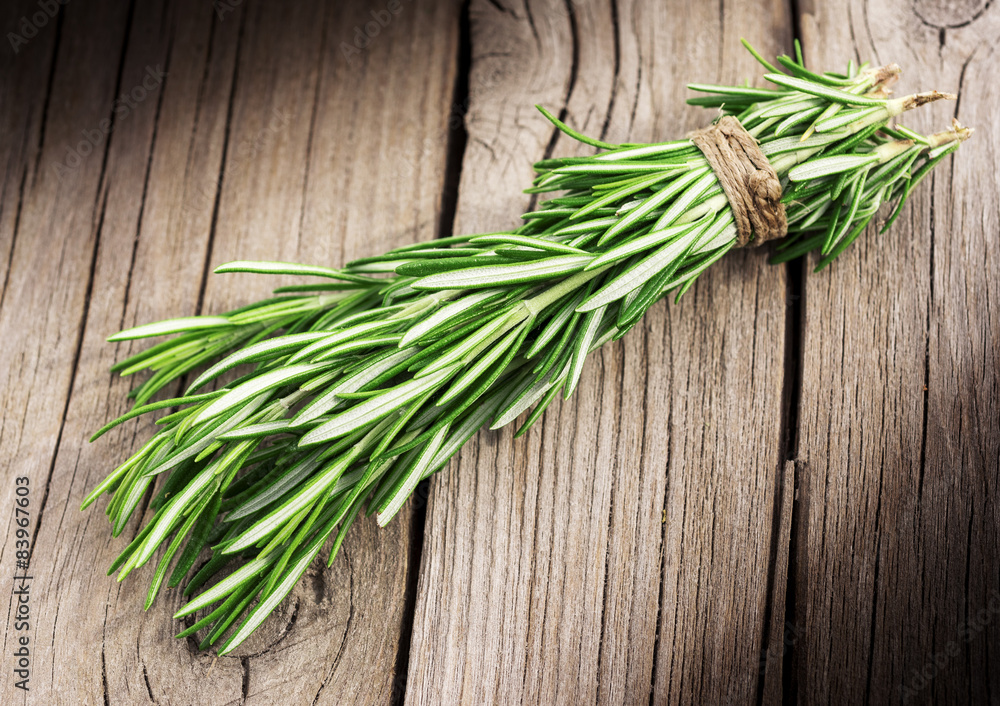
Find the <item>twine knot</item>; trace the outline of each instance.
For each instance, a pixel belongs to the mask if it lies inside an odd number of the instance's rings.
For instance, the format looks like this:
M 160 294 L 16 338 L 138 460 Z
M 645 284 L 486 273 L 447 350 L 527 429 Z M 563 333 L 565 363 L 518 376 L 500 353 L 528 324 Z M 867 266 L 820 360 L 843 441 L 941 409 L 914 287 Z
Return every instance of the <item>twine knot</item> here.
M 758 145 L 756 140 L 734 116 L 724 116 L 714 124 L 691 133 L 688 136 L 704 155 L 726 194 L 737 226 L 737 247 L 744 247 L 752 243 L 755 247 L 767 241 L 784 237 L 788 231 L 784 206 L 781 202 L 782 191 L 778 175 Z

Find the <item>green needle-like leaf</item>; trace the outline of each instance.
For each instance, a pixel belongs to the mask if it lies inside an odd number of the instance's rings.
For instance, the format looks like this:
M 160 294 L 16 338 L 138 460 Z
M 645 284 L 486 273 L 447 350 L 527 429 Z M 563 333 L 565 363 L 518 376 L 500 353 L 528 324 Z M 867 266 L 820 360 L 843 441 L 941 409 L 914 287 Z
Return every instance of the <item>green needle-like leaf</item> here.
M 561 256 L 518 265 L 491 265 L 461 269 L 420 278 L 411 285 L 415 290 L 468 289 L 515 285 L 530 282 L 556 279 L 583 269 L 592 259 L 588 256 Z
M 215 316 L 197 316 L 171 319 L 127 329 L 106 338 L 110 342 L 114 342 L 173 334 L 190 331 L 220 328 L 228 328 L 234 325 L 228 318 Z
M 808 94 L 817 96 L 832 102 L 860 106 L 875 106 L 884 104 L 885 100 L 856 95 L 808 80 L 775 73 L 764 74 L 765 79 L 777 84 Z
M 279 368 L 263 374 L 238 385 L 219 398 L 214 400 L 195 418 L 194 423 L 199 424 L 211 419 L 259 395 L 263 392 L 299 381 L 329 367 L 328 363 L 295 364 Z
M 302 447 L 322 443 L 345 435 L 367 424 L 378 420 L 429 391 L 435 389 L 445 382 L 457 370 L 458 364 L 454 364 L 425 377 L 412 380 L 372 398 L 341 413 L 304 435 L 299 442 Z

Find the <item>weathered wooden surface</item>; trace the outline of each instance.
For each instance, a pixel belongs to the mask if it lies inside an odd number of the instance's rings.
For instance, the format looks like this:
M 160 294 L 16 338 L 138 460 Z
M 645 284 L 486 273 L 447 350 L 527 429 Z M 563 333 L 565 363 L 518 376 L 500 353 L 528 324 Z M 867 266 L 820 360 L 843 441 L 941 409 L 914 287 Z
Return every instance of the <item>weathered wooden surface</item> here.
M 13 475 L 30 476 L 35 545 L 32 557 L 33 665 L 29 701 L 68 703 L 384 703 L 398 689 L 413 527 L 409 512 L 386 533 L 365 522 L 354 532 L 336 569 L 311 571 L 264 631 L 232 658 L 219 659 L 172 638 L 180 625 L 170 618 L 182 599 L 173 591 L 142 615 L 143 579 L 117 584 L 103 572 L 128 540 L 111 538 L 101 510 L 78 511 L 82 497 L 149 431 L 148 422 L 126 425 L 105 442 L 85 443 L 97 424 L 126 410 L 128 384 L 108 375 L 108 366 L 128 353 L 102 341 L 109 333 L 138 321 L 229 308 L 265 294 L 276 283 L 250 277 L 206 277 L 210 267 L 237 257 L 334 261 L 436 235 L 446 162 L 446 146 L 437 138 L 446 130 L 457 56 L 457 7 L 411 5 L 361 59 L 347 65 L 338 46 L 368 14 L 364 7 L 298 6 L 294 13 L 270 3 L 246 4 L 220 16 L 210 3 L 137 4 L 132 8 L 109 2 L 103 7 L 68 5 L 58 32 L 54 25 L 27 47 L 5 75 L 33 86 L 19 72 L 34 71 L 39 86 L 25 137 L 11 134 L 6 150 L 27 152 L 6 165 L 13 194 L 3 211 L 22 209 L 16 227 L 5 220 L 3 252 L 11 253 L 0 325 L 3 335 L 3 468 L 5 507 L 13 504 Z M 167 76 L 78 168 L 59 180 L 51 166 L 113 110 L 115 97 L 141 84 L 147 66 L 162 67 Z M 5 543 L 3 595 L 10 596 L 13 554 Z M 19 703 L 25 698 L 4 678 L 0 703 Z M 12 631 L 5 629 L 4 659 L 13 653 Z
M 31 483 L 31 693 L 14 689 L 14 621 L 5 623 L 0 703 L 382 703 L 404 699 L 409 703 L 997 703 L 1000 698 L 1000 517 L 1000 323 L 997 319 L 1000 131 L 994 124 L 1000 11 L 988 3 L 723 3 L 475 0 L 468 6 L 403 0 L 364 50 L 344 52 L 386 2 L 159 2 L 68 4 L 15 51 L 0 47 L 0 398 L 1 596 L 12 599 L 15 475 Z M 798 32 L 811 65 L 838 67 L 850 57 L 903 64 L 901 90 L 962 89 L 960 103 L 936 106 L 906 123 L 925 130 L 946 126 L 951 114 L 978 129 L 972 141 L 921 187 L 889 234 L 866 233 L 832 268 L 814 275 L 806 262 L 769 268 L 765 253 L 736 253 L 714 267 L 679 304 L 659 304 L 633 333 L 592 357 L 576 395 L 516 442 L 509 431 L 479 434 L 386 531 L 360 522 L 332 570 L 317 564 L 278 612 L 237 655 L 218 659 L 174 638 L 179 597 L 168 592 L 144 615 L 144 572 L 119 585 L 103 571 L 127 540 L 112 538 L 98 507 L 77 511 L 83 495 L 149 433 L 149 421 L 127 423 L 94 446 L 84 440 L 102 421 L 125 410 L 128 385 L 106 372 L 131 349 L 102 342 L 114 329 L 157 318 L 223 310 L 261 296 L 275 283 L 253 276 L 208 276 L 211 267 L 230 259 L 290 259 L 334 264 L 420 238 L 508 226 L 525 207 L 532 160 L 573 150 L 530 106 L 543 102 L 579 129 L 614 140 L 667 139 L 706 122 L 705 112 L 683 105 L 686 81 L 735 81 L 759 73 L 737 42 L 744 35 L 767 55 L 787 50 Z M 19 0 L 0 9 L 0 30 L 16 32 L 38 2 Z M 114 115 L 114 130 L 76 164 L 68 151 Z M 149 90 L 126 111 L 115 100 L 145 81 Z
M 437 481 L 430 496 L 409 670 L 408 704 L 522 701 L 530 703 L 616 703 L 648 700 L 651 687 L 662 700 L 753 701 L 757 688 L 759 655 L 764 647 L 773 508 L 781 464 L 781 408 L 785 323 L 785 271 L 765 266 L 763 253 L 742 253 L 702 279 L 681 306 L 657 307 L 632 334 L 593 357 L 574 398 L 547 411 L 543 423 L 514 443 L 511 430 L 480 434 Z M 563 112 L 572 125 L 615 141 L 660 141 L 704 123 L 704 112 L 684 105 L 686 80 L 731 81 L 753 73 L 752 58 L 739 47 L 736 28 L 771 54 L 791 38 L 787 17 L 762 5 L 724 4 L 725 23 L 717 5 L 693 4 L 683 16 L 691 37 L 669 31 L 680 6 L 595 2 L 572 4 L 572 15 L 561 2 L 472 6 L 469 138 L 460 186 L 456 230 L 477 231 L 508 227 L 510 214 L 528 206 L 518 187 L 530 179 L 532 161 L 549 146 L 554 131 L 543 118 L 523 108 L 539 102 Z M 578 148 L 562 138 L 553 145 L 556 154 Z M 496 206 L 495 192 L 511 195 Z
M 1000 132 L 992 115 L 999 101 L 995 76 L 999 68 L 1000 12 L 971 3 L 856 3 L 803 5 L 802 25 L 810 60 L 816 65 L 852 55 L 904 66 L 897 94 L 935 87 L 959 91 L 961 99 L 906 117 L 906 125 L 928 131 L 945 128 L 953 115 L 978 131 L 966 152 L 937 171 L 914 195 L 901 221 L 882 237 L 870 232 L 830 271 L 806 276 L 803 296 L 802 385 L 795 459 L 800 492 L 795 521 L 794 625 L 799 638 L 796 648 L 799 700 L 852 703 L 997 703 L 1000 698 L 1000 516 L 996 502 L 1000 469 L 1000 315 L 996 305 L 1000 276 L 996 245 L 1000 214 L 1000 186 L 996 169 Z

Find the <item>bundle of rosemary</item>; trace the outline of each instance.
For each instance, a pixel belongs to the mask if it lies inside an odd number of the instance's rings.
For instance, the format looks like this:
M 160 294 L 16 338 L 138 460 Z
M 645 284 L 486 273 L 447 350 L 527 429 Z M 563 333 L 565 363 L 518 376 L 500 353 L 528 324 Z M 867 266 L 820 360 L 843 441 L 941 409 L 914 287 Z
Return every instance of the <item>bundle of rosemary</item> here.
M 179 637 L 205 629 L 202 647 L 214 644 L 235 625 L 220 654 L 244 641 L 282 600 L 331 537 L 330 564 L 362 508 L 384 526 L 399 511 L 418 483 L 438 470 L 481 426 L 502 427 L 529 411 L 517 434 L 529 428 L 558 394 L 569 397 L 577 385 L 588 353 L 627 332 L 657 300 L 674 291 L 679 299 L 708 267 L 735 246 L 762 241 L 759 226 L 746 230 L 747 207 L 738 205 L 717 174 L 724 170 L 697 138 L 654 144 L 609 144 L 582 136 L 542 110 L 563 133 L 602 150 L 592 155 L 539 161 L 531 193 L 563 192 L 539 205 L 516 230 L 418 243 L 351 263 L 342 269 L 273 262 L 232 262 L 215 271 L 313 275 L 323 282 L 279 288 L 275 297 L 217 316 L 172 319 L 117 333 L 109 341 L 177 335 L 113 366 L 124 376 L 147 368 L 154 374 L 132 392 L 136 407 L 95 434 L 149 411 L 170 409 L 153 437 L 88 495 L 83 507 L 110 491 L 107 513 L 117 536 L 158 478 L 162 481 L 150 506 L 155 513 L 111 567 L 121 579 L 159 555 L 145 606 L 149 606 L 165 582 L 192 597 L 175 617 L 206 610 Z M 751 221 L 769 207 L 784 238 L 773 261 L 781 262 L 818 249 L 822 269 L 855 240 L 884 203 L 897 203 L 892 222 L 913 187 L 972 132 L 960 126 L 926 137 L 888 121 L 913 107 L 948 96 L 934 91 L 891 100 L 888 88 L 900 69 L 849 66 L 845 74 L 810 72 L 800 58 L 779 57 L 780 71 L 747 45 L 777 87 L 691 85 L 706 95 L 689 102 L 718 109 L 772 176 L 771 206 L 749 206 Z M 157 390 L 208 363 L 179 398 L 150 402 Z M 217 376 L 244 365 L 246 372 L 220 389 L 204 391 Z M 194 568 L 206 548 L 211 556 Z

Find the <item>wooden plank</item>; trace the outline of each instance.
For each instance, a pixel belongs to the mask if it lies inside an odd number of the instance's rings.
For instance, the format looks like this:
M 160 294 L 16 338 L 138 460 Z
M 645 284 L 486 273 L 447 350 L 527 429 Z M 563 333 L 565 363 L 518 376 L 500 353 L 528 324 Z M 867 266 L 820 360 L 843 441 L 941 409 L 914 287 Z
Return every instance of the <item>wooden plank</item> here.
M 403 5 L 361 53 L 345 55 L 344 43 L 354 46 L 355 28 L 373 20 L 367 4 L 315 7 L 249 4 L 230 129 L 229 146 L 218 210 L 218 226 L 210 257 L 212 266 L 234 259 L 289 260 L 333 265 L 437 234 L 439 207 L 445 177 L 447 128 L 457 55 L 458 8 L 449 4 Z M 249 657 L 245 692 L 250 703 L 386 703 L 396 686 L 394 670 L 402 636 L 412 533 L 412 512 L 406 511 L 386 530 L 378 530 L 373 519 L 357 522 L 335 565 L 327 571 L 322 554 L 273 619 L 227 660 Z M 283 280 L 232 275 L 208 277 L 204 311 L 222 311 L 263 296 Z
M 34 553 L 32 696 L 65 703 L 257 703 L 385 702 L 394 688 L 409 573 L 410 514 L 376 538 L 373 525 L 360 522 L 332 571 L 313 570 L 280 612 L 238 656 L 218 659 L 172 637 L 180 625 L 170 617 L 182 600 L 169 591 L 145 614 L 141 613 L 147 570 L 120 585 L 102 573 L 138 527 L 135 520 L 122 538 L 112 539 L 98 508 L 78 512 L 83 495 L 150 432 L 148 420 L 124 425 L 94 446 L 84 443 L 97 424 L 126 410 L 127 384 L 108 375 L 108 367 L 133 349 L 104 344 L 106 334 L 137 322 L 234 306 L 259 296 L 276 283 L 248 277 L 202 279 L 207 265 L 238 257 L 284 258 L 329 262 L 435 234 L 445 173 L 446 131 L 457 52 L 457 8 L 404 6 L 360 59 L 348 64 L 340 46 L 366 18 L 367 9 L 299 4 L 289 18 L 287 9 L 260 4 L 221 13 L 212 4 L 192 1 L 173 4 L 137 3 L 134 9 L 68 7 L 50 101 L 61 108 L 50 116 L 40 165 L 55 164 L 86 131 L 114 112 L 116 96 L 142 83 L 149 67 L 162 63 L 168 76 L 116 125 L 106 155 L 94 153 L 59 184 L 47 171 L 27 190 L 0 327 L 11 346 L 4 345 L 4 476 L 29 475 L 38 533 Z M 415 166 L 408 171 L 370 168 L 375 153 L 393 154 Z M 4 590 L 10 596 L 12 530 L 3 539 Z M 4 680 L 0 703 L 21 703 L 10 681 Z M 14 485 L 3 491 L 12 507 Z M 29 321 L 38 331 L 22 336 Z
M 1000 198 L 996 169 L 1000 132 L 994 119 L 1000 10 L 980 3 L 870 3 L 857 1 L 840 5 L 807 2 L 799 4 L 807 60 L 815 67 L 841 66 L 852 57 L 879 63 L 898 62 L 905 70 L 896 95 L 933 88 L 960 92 L 960 102 L 930 106 L 905 119 L 905 125 L 924 132 L 947 128 L 952 114 L 978 132 L 916 190 L 893 229 L 881 237 L 872 228 L 827 271 L 805 277 L 803 368 L 798 451 L 801 481 L 796 533 L 794 623 L 801 626 L 801 640 L 794 646 L 799 703 L 993 703 L 1000 689 L 995 657 L 1000 651 L 1000 580 L 995 493 L 1000 475 L 1000 366 L 1000 327 L 995 304 L 1000 271 L 995 245 Z
M 89 321 L 85 345 L 93 345 L 93 369 L 81 370 L 77 376 L 105 380 L 109 353 L 119 359 L 144 347 L 140 341 L 114 353 L 101 339 L 116 328 L 179 314 L 194 314 L 202 285 L 204 258 L 212 236 L 212 212 L 189 207 L 197 198 L 197 177 L 219 172 L 224 152 L 232 78 L 240 41 L 238 21 L 220 23 L 211 8 L 187 2 L 162 8 L 170 29 L 163 33 L 159 10 L 149 15 L 151 34 L 168 36 L 168 74 L 155 127 L 155 140 L 145 149 L 129 149 L 140 160 L 149 159 L 145 191 L 129 194 L 142 205 L 141 220 L 121 229 L 133 251 L 133 264 L 127 274 L 113 248 L 109 248 L 101 272 L 114 287 L 103 287 L 96 280 L 94 290 L 109 295 L 107 306 L 94 307 L 94 314 L 113 313 L 114 319 Z M 176 591 L 169 591 L 140 618 L 135 613 L 148 588 L 148 572 L 142 571 L 105 597 L 108 579 L 94 581 L 97 595 L 112 618 L 101 634 L 107 700 L 182 702 L 193 693 L 204 693 L 205 698 L 224 704 L 243 688 L 246 666 L 223 662 L 212 667 L 212 655 L 201 654 L 173 639 L 177 626 L 170 618 L 181 601 Z M 85 482 L 74 492 L 85 493 L 136 444 L 149 436 L 150 423 L 147 419 L 122 432 L 122 437 L 98 443 L 86 468 L 91 469 Z M 122 549 L 122 540 L 111 540 L 101 518 L 88 518 L 80 542 L 99 542 L 112 557 Z M 108 418 L 128 409 L 121 395 L 131 386 L 114 380 L 101 402 L 110 407 Z M 78 443 L 87 433 L 82 424 L 63 444 Z M 75 409 L 85 415 L 93 408 L 84 398 Z M 73 502 L 66 515 L 79 515 Z M 108 212 L 121 213 L 117 203 Z M 211 668 L 212 680 L 203 680 Z M 112 178 L 121 171 L 116 165 Z
M 14 604 L 12 577 L 17 572 L 14 503 L 15 475 L 28 478 L 32 537 L 40 534 L 46 487 L 54 472 L 55 450 L 63 430 L 65 410 L 77 357 L 102 201 L 105 143 L 61 180 L 50 167 L 65 159 L 67 146 L 79 144 L 80 130 L 97 126 L 113 100 L 128 8 L 112 8 L 107 2 L 101 6 L 64 8 L 65 20 L 39 32 L 24 49 L 16 71 L 26 74 L 22 86 L 36 86 L 22 93 L 31 108 L 5 112 L 4 132 L 27 139 L 21 158 L 6 150 L 12 161 L 6 166 L 22 186 L 4 190 L 4 211 L 17 210 L 9 240 L 10 253 L 0 317 L 0 367 L 3 413 L 0 441 L 0 474 L 4 479 L 3 577 L 0 588 L 11 612 Z M 47 611 L 51 618 L 55 607 L 45 601 L 44 580 L 40 578 L 31 587 L 31 630 L 16 630 L 8 623 L 4 636 L 4 654 L 13 654 L 15 638 L 29 636 L 32 650 L 32 689 L 53 670 L 45 644 L 53 639 L 37 619 Z M 30 694 L 15 689 L 14 679 L 4 679 L 0 691 L 0 702 L 24 703 Z M 44 544 L 31 553 L 31 572 L 51 563 L 51 556 Z M 100 668 L 94 674 L 80 674 L 83 686 L 101 694 Z M 110 71 L 87 75 L 88 65 L 111 66 Z M 86 631 L 89 622 L 83 621 L 74 626 Z M 64 665 L 70 674 L 77 671 L 71 663 Z M 73 108 L 45 110 L 45 105 Z M 30 14 L 27 2 L 19 9 Z
M 0 52 L 0 95 L 6 97 L 0 103 L 0 125 L 5 126 L 0 135 L 0 263 L 0 308 L 5 297 L 23 203 L 24 189 L 37 165 L 37 156 L 34 152 L 39 143 L 43 120 L 42 115 L 58 33 L 58 21 L 47 21 L 45 26 L 38 28 L 31 22 L 22 27 L 23 19 L 36 7 L 27 0 L 4 3 L 0 11 L 0 27 L 8 28 L 6 40 Z M 31 38 L 22 37 L 23 32 L 37 31 Z
M 63 325 L 76 334 L 77 360 L 51 359 L 52 368 L 73 378 L 62 390 L 61 436 L 42 440 L 51 458 L 51 481 L 38 477 L 33 500 L 38 524 L 33 560 L 35 629 L 32 693 L 56 701 L 77 702 L 124 699 L 134 702 L 152 700 L 147 687 L 158 666 L 170 670 L 174 689 L 191 688 L 198 675 L 189 670 L 193 664 L 207 670 L 211 660 L 184 653 L 184 660 L 159 663 L 153 650 L 140 660 L 139 641 L 153 633 L 137 612 L 144 592 L 138 581 L 119 586 L 102 572 L 122 547 L 123 539 L 113 540 L 99 510 L 81 513 L 78 508 L 85 493 L 149 430 L 148 422 L 128 425 L 102 444 L 90 447 L 85 440 L 98 422 L 124 412 L 129 384 L 115 380 L 106 372 L 117 351 L 103 337 L 138 317 L 171 315 L 197 301 L 211 216 L 192 221 L 182 216 L 184 175 L 191 170 L 218 170 L 225 117 L 225 99 L 213 116 L 210 104 L 199 109 L 198 95 L 230 86 L 234 51 L 226 60 L 225 40 L 216 42 L 214 59 L 227 78 L 205 71 L 213 12 L 148 3 L 133 9 L 68 8 L 50 102 L 62 108 L 52 114 L 39 183 L 38 211 L 92 212 L 89 230 L 59 228 L 50 237 L 84 245 L 83 233 L 90 232 L 90 251 L 81 257 L 80 290 L 73 301 L 86 308 L 75 323 Z M 102 121 L 114 118 L 114 129 L 106 144 L 60 180 L 53 165 L 67 162 L 67 148 L 77 149 L 83 131 L 103 130 Z M 90 178 L 96 191 L 63 206 L 42 188 L 73 194 Z M 171 644 L 168 605 L 157 605 L 147 617 L 158 616 L 160 644 Z M 44 251 L 53 247 L 41 223 L 28 223 L 23 232 Z M 211 684 L 241 689 L 242 669 L 220 670 Z M 146 273 L 159 269 L 174 280 L 154 290 Z M 97 99 L 80 88 L 93 85 L 105 88 Z M 117 27 L 117 37 L 102 36 L 104 26 Z M 189 233 L 185 238 L 165 237 L 173 230 Z M 206 696 L 220 693 L 202 684 Z M 38 344 L 28 337 L 25 348 Z M 87 55 L 97 47 L 105 53 Z M 28 284 L 28 292 L 42 289 Z
M 783 468 L 781 406 L 786 315 L 784 269 L 766 267 L 763 253 L 744 253 L 718 266 L 678 305 L 658 305 L 638 330 L 594 356 L 572 401 L 551 407 L 541 424 L 516 442 L 510 432 L 481 433 L 432 484 L 408 676 L 407 703 L 637 703 L 678 701 L 737 702 L 756 699 L 759 659 L 768 638 L 769 563 Z M 734 80 L 759 73 L 737 43 L 742 33 L 768 54 L 789 41 L 789 21 L 781 7 L 685 4 L 484 2 L 471 4 L 472 53 L 468 131 L 455 232 L 472 232 L 507 226 L 529 203 L 519 192 L 530 179 L 530 163 L 545 153 L 553 131 L 529 106 L 537 102 L 564 113 L 572 126 L 614 140 L 668 139 L 703 124 L 712 117 L 683 104 L 687 80 Z M 554 142 L 557 153 L 577 148 L 560 138 Z

